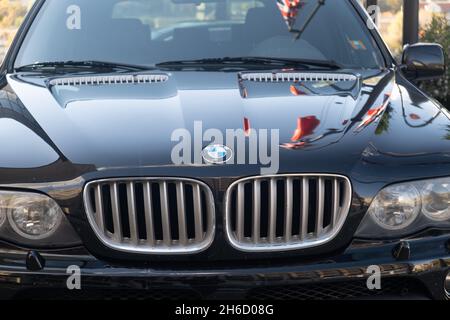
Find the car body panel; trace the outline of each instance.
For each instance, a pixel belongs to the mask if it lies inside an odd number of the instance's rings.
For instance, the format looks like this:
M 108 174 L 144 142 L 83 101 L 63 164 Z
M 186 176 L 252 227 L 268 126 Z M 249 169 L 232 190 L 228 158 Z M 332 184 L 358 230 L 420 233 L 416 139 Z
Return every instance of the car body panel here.
M 39 190 L 57 199 L 89 249 L 99 255 L 115 261 L 146 261 L 149 256 L 118 253 L 103 247 L 87 224 L 81 197 L 82 188 L 87 181 L 113 177 L 127 177 L 176 176 L 200 179 L 212 188 L 216 200 L 218 228 L 215 242 L 206 252 L 188 257 L 164 257 L 152 256 L 150 260 L 233 260 L 247 258 L 273 257 L 274 254 L 257 254 L 237 252 L 224 239 L 221 227 L 223 211 L 222 200 L 227 186 L 240 177 L 260 175 L 261 165 L 226 164 L 222 165 L 176 165 L 171 162 L 170 154 L 175 142 L 171 141 L 171 134 L 175 129 L 186 128 L 193 134 L 195 121 L 203 120 L 203 128 L 242 129 L 244 117 L 257 128 L 280 129 L 280 173 L 334 173 L 350 177 L 354 192 L 351 210 L 344 228 L 333 242 L 318 248 L 275 254 L 281 258 L 296 256 L 303 259 L 343 250 L 350 243 L 357 228 L 376 193 L 387 185 L 403 181 L 444 176 L 450 172 L 450 167 L 447 112 L 436 103 L 430 100 L 393 69 L 379 74 L 362 77 L 359 91 L 354 98 L 351 94 L 319 95 L 293 95 L 289 83 L 272 88 L 276 98 L 256 98 L 242 96 L 237 73 L 173 73 L 173 83 L 167 83 L 173 95 L 162 99 L 131 99 L 127 97 L 113 101 L 94 97 L 96 90 L 91 90 L 89 99 L 77 98 L 63 104 L 46 85 L 46 78 L 30 81 L 26 75 L 9 75 L 6 90 L 19 93 L 14 97 L 26 106 L 34 122 L 34 131 L 46 141 L 45 150 L 53 149 L 60 159 L 32 168 L 8 168 L 8 162 L 2 166 L 1 186 Z M 319 125 L 310 133 L 312 137 L 306 146 L 290 146 L 298 117 L 314 115 L 319 120 L 326 111 L 328 120 L 337 126 L 336 118 L 344 120 L 337 129 L 330 132 L 328 125 Z M 199 84 L 191 82 L 194 75 Z M 277 101 L 283 101 L 282 106 L 276 106 Z M 293 127 L 283 126 L 290 122 Z
M 64 268 L 73 263 L 87 266 L 82 270 L 90 277 L 88 283 L 95 287 L 98 280 L 119 285 L 128 279 L 127 288 L 169 287 L 191 285 L 193 281 L 204 287 L 254 287 L 262 284 L 297 283 L 307 280 L 320 281 L 332 273 L 329 280 L 346 280 L 367 275 L 365 269 L 371 264 L 382 264 L 384 275 L 422 277 L 433 297 L 441 297 L 439 283 L 449 266 L 448 230 L 435 230 L 381 243 L 354 239 L 354 235 L 376 194 L 390 184 L 413 180 L 448 176 L 450 171 L 450 124 L 448 111 L 406 79 L 388 51 L 376 30 L 370 30 L 386 61 L 387 68 L 380 70 L 340 70 L 356 77 L 355 83 L 344 89 L 321 82 L 301 84 L 295 81 L 268 83 L 243 81 L 241 77 L 250 70 L 229 71 L 206 71 L 154 70 L 168 75 L 168 81 L 160 83 L 93 86 L 51 86 L 49 82 L 60 76 L 27 72 L 16 73 L 13 69 L 14 58 L 26 32 L 43 1 L 37 1 L 22 27 L 0 70 L 0 132 L 5 140 L 0 142 L 0 187 L 4 190 L 36 191 L 46 194 L 56 200 L 83 242 L 82 253 L 67 253 L 70 248 L 54 248 L 40 251 L 47 261 L 49 268 L 36 272 L 29 271 L 23 261 L 27 252 L 36 248 L 24 248 L 18 243 L 1 244 L 0 265 L 2 288 L 17 289 L 8 287 L 7 282 L 42 284 L 36 278 L 57 282 L 64 278 Z M 225 238 L 223 222 L 224 196 L 228 187 L 240 178 L 260 175 L 263 165 L 226 163 L 221 165 L 202 163 L 174 164 L 170 153 L 177 142 L 172 139 L 173 131 L 182 128 L 195 137 L 195 121 L 202 121 L 203 130 L 214 128 L 223 133 L 228 129 L 279 129 L 279 173 L 339 174 L 349 178 L 353 188 L 352 204 L 343 229 L 333 241 L 315 248 L 273 253 L 245 253 L 232 248 Z M 106 248 L 95 235 L 87 220 L 82 195 L 84 186 L 90 181 L 116 177 L 183 177 L 201 180 L 212 189 L 216 205 L 217 230 L 213 244 L 205 252 L 184 256 L 165 256 L 124 253 Z M 413 255 L 410 260 L 401 262 L 393 257 L 392 251 L 401 240 L 411 242 Z M 293 73 L 306 71 L 270 69 L 251 72 Z M 364 20 L 368 17 L 355 1 L 351 1 Z M 200 157 L 200 149 L 193 151 L 192 158 Z

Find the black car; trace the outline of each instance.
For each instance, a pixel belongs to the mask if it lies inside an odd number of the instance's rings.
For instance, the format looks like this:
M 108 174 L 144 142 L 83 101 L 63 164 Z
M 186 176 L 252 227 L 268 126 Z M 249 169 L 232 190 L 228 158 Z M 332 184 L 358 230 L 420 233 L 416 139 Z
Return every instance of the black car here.
M 450 120 L 446 109 L 419 89 L 415 82 L 442 77 L 445 67 L 442 47 L 436 44 L 416 44 L 405 47 L 401 64 L 395 61 L 359 1 L 209 0 L 37 0 L 21 27 L 0 69 L 0 293 L 2 298 L 111 298 L 300 299 L 421 298 L 447 299 L 450 292 Z

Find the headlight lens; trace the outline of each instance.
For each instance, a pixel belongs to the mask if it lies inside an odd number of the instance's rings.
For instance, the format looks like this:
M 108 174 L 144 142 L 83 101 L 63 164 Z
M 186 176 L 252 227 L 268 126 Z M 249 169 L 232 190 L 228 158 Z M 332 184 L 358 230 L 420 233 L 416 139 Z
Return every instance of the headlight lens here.
M 11 197 L 8 203 L 7 213 L 9 222 L 14 230 L 15 231 L 22 236 L 29 239 L 39 239 L 48 237 L 57 229 L 61 221 L 63 214 L 60 208 L 52 199 L 42 195 L 37 194 L 27 195 L 20 195 Z
M 8 205 L 7 207 L 7 202 L 4 198 L 0 197 L 0 226 L 1 228 L 4 224 L 6 220 L 7 215 L 7 211 Z
M 422 192 L 423 206 L 423 212 L 431 219 L 437 221 L 444 221 L 450 219 L 450 181 L 438 181 L 429 183 L 424 187 Z
M 380 191 L 373 201 L 365 217 L 359 227 L 356 236 L 362 238 L 376 238 L 396 237 L 408 235 L 422 230 L 428 227 L 446 228 L 450 228 L 450 178 L 441 178 L 437 179 L 404 183 L 390 186 Z
M 7 241 L 34 248 L 49 247 L 68 247 L 81 244 L 80 240 L 57 203 L 51 198 L 42 194 L 27 192 L 20 192 L 0 191 L 0 238 Z
M 411 185 L 398 185 L 396 186 L 388 187 L 380 192 L 376 198 L 369 212 L 377 223 L 382 227 L 388 229 L 396 230 L 404 228 L 411 224 L 417 217 L 420 211 L 421 204 L 419 194 L 415 187 Z

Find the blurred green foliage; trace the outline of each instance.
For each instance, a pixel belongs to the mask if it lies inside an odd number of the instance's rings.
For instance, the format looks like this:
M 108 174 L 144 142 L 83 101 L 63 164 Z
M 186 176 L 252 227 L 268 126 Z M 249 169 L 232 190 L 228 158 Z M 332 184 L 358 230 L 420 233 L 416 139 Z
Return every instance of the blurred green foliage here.
M 430 24 L 426 26 L 424 30 L 421 31 L 421 41 L 429 43 L 440 43 L 444 48 L 446 59 L 447 68 L 445 77 L 441 79 L 432 81 L 428 81 L 421 83 L 421 88 L 427 92 L 439 101 L 445 106 L 450 109 L 450 70 L 449 66 L 450 48 L 450 26 L 448 20 L 443 16 L 435 15 Z

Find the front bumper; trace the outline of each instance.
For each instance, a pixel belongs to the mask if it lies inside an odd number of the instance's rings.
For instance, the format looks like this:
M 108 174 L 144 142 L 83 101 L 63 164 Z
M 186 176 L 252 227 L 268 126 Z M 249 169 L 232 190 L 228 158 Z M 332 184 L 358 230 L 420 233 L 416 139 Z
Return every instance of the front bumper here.
M 337 256 L 308 262 L 278 261 L 254 263 L 253 265 L 212 265 L 208 267 L 197 267 L 193 265 L 186 265 L 183 269 L 159 265 L 143 268 L 132 267 L 124 265 L 110 265 L 97 259 L 93 256 L 70 251 L 66 252 L 40 253 L 45 261 L 45 267 L 39 271 L 29 271 L 26 266 L 26 256 L 29 251 L 9 248 L 0 250 L 0 298 L 62 299 L 110 299 L 121 298 L 156 299 L 160 298 L 201 299 L 359 299 L 370 297 L 380 298 L 439 299 L 448 299 L 444 287 L 445 279 L 450 269 L 450 235 L 440 235 L 407 240 L 410 247 L 410 257 L 404 260 L 394 257 L 392 253 L 400 242 L 379 243 L 356 241 L 343 253 Z M 368 267 L 377 265 L 381 272 L 381 290 L 369 290 L 366 285 L 369 276 Z M 74 265 L 79 267 L 81 290 L 67 290 L 67 282 L 72 273 L 68 273 L 67 268 Z

